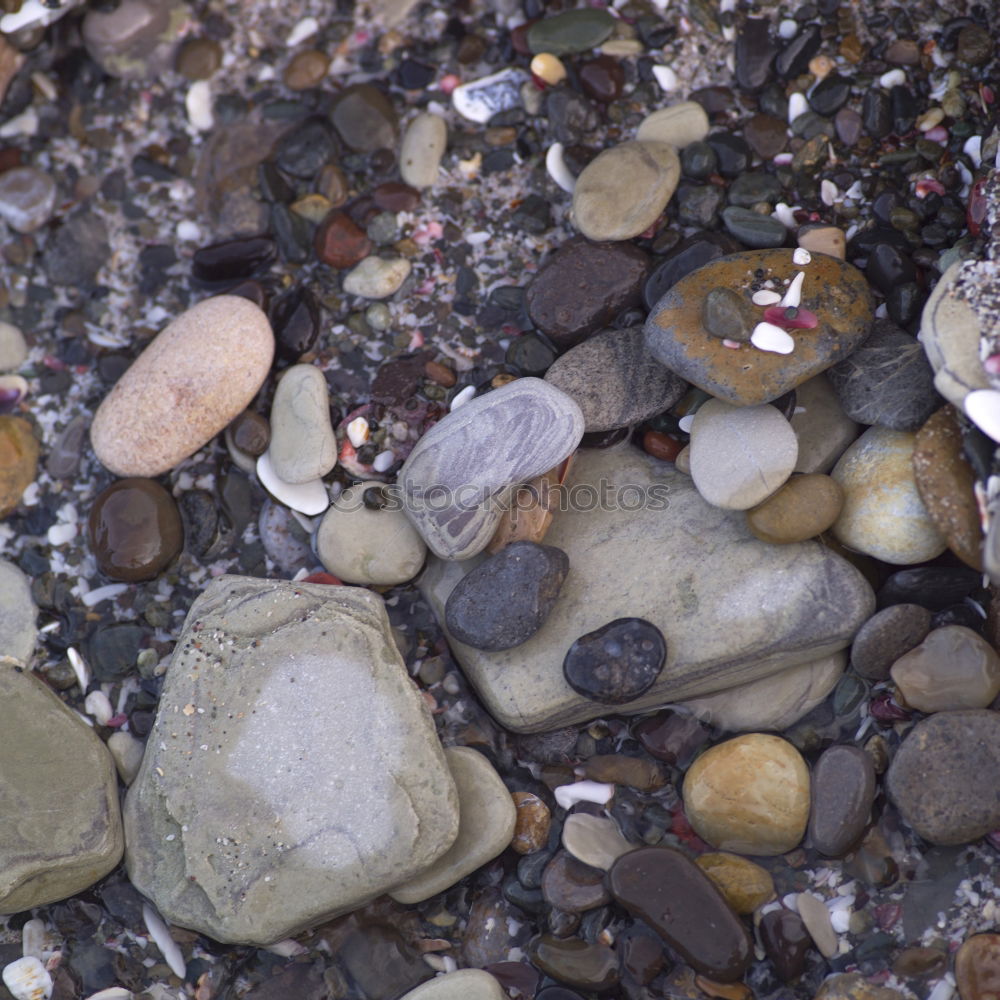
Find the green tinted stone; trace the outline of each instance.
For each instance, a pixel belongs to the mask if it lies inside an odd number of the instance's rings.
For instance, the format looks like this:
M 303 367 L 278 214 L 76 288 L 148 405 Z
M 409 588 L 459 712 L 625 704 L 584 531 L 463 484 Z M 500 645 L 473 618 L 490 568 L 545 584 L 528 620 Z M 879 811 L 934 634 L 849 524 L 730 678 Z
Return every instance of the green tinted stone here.
M 747 247 L 757 249 L 782 247 L 787 239 L 787 233 L 784 224 L 768 215 L 762 215 L 751 210 L 730 205 L 721 213 L 724 224 L 728 232 Z
M 546 18 L 532 25 L 527 34 L 527 44 L 532 53 L 548 52 L 557 55 L 562 55 L 587 52 L 604 42 L 611 34 L 615 25 L 615 19 L 603 9 L 577 9 Z

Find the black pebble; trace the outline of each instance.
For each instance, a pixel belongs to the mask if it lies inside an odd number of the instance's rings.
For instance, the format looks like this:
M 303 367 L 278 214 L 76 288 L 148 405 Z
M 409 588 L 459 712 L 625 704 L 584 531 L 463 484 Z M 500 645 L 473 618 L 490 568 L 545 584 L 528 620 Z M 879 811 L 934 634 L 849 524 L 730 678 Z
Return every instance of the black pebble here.
M 607 704 L 623 704 L 637 698 L 648 690 L 658 678 L 666 659 L 666 641 L 657 627 L 642 618 L 625 618 L 616 620 L 577 639 L 566 654 L 563 667 L 566 680 L 576 692 L 595 701 Z

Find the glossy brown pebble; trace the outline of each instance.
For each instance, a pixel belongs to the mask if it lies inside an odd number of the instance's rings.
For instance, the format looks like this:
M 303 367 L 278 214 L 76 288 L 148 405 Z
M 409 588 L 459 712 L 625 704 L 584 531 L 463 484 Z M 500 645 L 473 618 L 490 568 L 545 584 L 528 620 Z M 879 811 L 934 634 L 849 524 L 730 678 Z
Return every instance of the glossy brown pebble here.
M 314 49 L 298 52 L 290 61 L 283 72 L 283 81 L 290 90 L 299 91 L 314 88 L 320 84 L 326 75 L 330 65 L 330 58 L 324 53 Z
M 220 67 L 222 62 L 222 48 L 216 41 L 206 38 L 192 38 L 184 42 L 178 51 L 176 62 L 177 71 L 188 80 L 196 81 L 210 79 Z
M 775 896 L 775 888 L 771 874 L 764 868 L 745 858 L 724 852 L 708 852 L 697 857 L 694 862 L 712 881 L 721 892 L 732 909 L 740 915 L 748 915 Z
M 402 182 L 388 181 L 380 184 L 371 192 L 376 207 L 382 211 L 395 212 L 412 211 L 420 202 L 420 191 Z
M 873 298 L 865 275 L 851 264 L 819 254 L 806 266 L 794 265 L 792 249 L 745 251 L 714 260 L 679 280 L 657 302 L 645 324 L 646 343 L 655 357 L 678 375 L 722 401 L 742 407 L 772 401 L 853 352 L 868 335 L 873 315 Z M 710 291 L 724 286 L 741 295 L 752 295 L 754 287 L 769 279 L 780 292 L 799 272 L 805 275 L 801 293 L 801 306 L 817 316 L 817 327 L 789 331 L 795 346 L 791 354 L 778 354 L 746 345 L 731 350 L 702 326 L 702 307 Z
M 623 310 L 640 304 L 642 288 L 648 271 L 649 259 L 643 251 L 628 243 L 592 243 L 580 236 L 567 241 L 547 258 L 528 286 L 525 300 L 529 315 L 539 330 L 548 336 L 559 350 L 567 350 L 609 324 Z
M 181 550 L 184 538 L 181 517 L 173 497 L 154 480 L 142 478 L 126 478 L 113 483 L 99 494 L 93 504 L 88 521 L 89 543 L 101 571 L 112 580 L 131 582 L 150 580 L 159 575 Z
M 233 445 L 240 451 L 253 457 L 258 457 L 266 451 L 270 442 L 270 425 L 266 418 L 252 411 L 247 410 L 240 414 L 232 423 L 229 428 L 230 435 Z
M 949 405 L 938 410 L 928 419 L 917 433 L 912 460 L 917 489 L 928 514 L 946 540 L 949 548 L 973 569 L 982 570 L 982 535 L 977 504 L 974 491 L 975 473 L 963 453 L 962 434 L 954 408 Z
M 643 985 L 650 983 L 659 973 L 667 962 L 667 957 L 661 939 L 638 924 L 634 924 L 616 938 L 615 947 L 620 956 L 622 971 L 631 979 Z
M 695 970 L 713 979 L 728 982 L 741 978 L 751 961 L 753 949 L 748 932 L 715 885 L 699 867 L 678 850 L 662 847 L 638 848 L 622 856 L 614 863 L 608 875 L 608 885 L 615 900 L 629 912 L 643 920 L 665 940 Z
M 955 972 L 956 982 L 961 1000 L 995 1000 L 1000 994 L 1000 934 L 992 933 L 984 933 L 971 936 L 960 947 L 955 957 Z
M 674 462 L 684 446 L 675 438 L 663 432 L 652 430 L 644 432 L 642 443 L 643 449 L 654 458 L 665 461 Z
M 829 857 L 840 858 L 862 837 L 876 792 L 876 776 L 871 755 L 856 747 L 840 745 L 830 747 L 821 754 L 812 771 L 811 804 L 808 832 L 813 846 L 821 853 Z
M 620 97 L 625 83 L 625 72 L 620 61 L 610 56 L 602 55 L 582 63 L 579 69 L 579 81 L 585 93 L 592 99 L 606 103 L 616 100 Z
M 598 943 L 590 944 L 579 938 L 559 938 L 552 935 L 543 935 L 532 942 L 529 952 L 532 963 L 545 974 L 566 985 L 586 990 L 601 991 L 610 989 L 617 985 L 619 977 L 618 956 L 610 947 Z
M 905 979 L 917 979 L 921 978 L 938 979 L 947 971 L 949 958 L 947 952 L 942 949 L 931 947 L 912 946 L 901 950 L 892 963 L 891 970 L 896 976 Z
M 341 269 L 353 267 L 372 252 L 373 244 L 365 232 L 343 211 L 334 211 L 318 226 L 314 239 L 315 252 L 320 261 L 332 267 Z
M 883 681 L 889 678 L 892 665 L 902 656 L 918 646 L 926 637 L 930 630 L 933 616 L 926 608 L 915 604 L 897 604 L 883 609 L 867 620 L 856 635 L 851 648 L 851 666 L 861 676 L 869 680 Z
M 651 792 L 665 787 L 669 780 L 669 776 L 665 769 L 656 763 L 640 757 L 633 757 L 622 754 L 594 755 L 581 763 L 580 767 L 585 778 L 597 782 L 619 784 L 646 792 Z
M 763 159 L 769 160 L 785 149 L 788 141 L 788 132 L 786 122 L 771 115 L 760 113 L 751 117 L 744 126 L 744 138 L 754 152 Z
M 547 846 L 551 824 L 551 813 L 545 802 L 531 792 L 517 791 L 512 794 L 516 812 L 515 830 L 511 841 L 511 847 L 516 853 L 524 855 L 535 853 Z
M 581 913 L 608 903 L 611 898 L 604 884 L 604 872 L 583 863 L 564 851 L 559 851 L 546 867 L 542 876 L 541 889 L 546 902 L 557 909 L 570 913 Z
M 756 538 L 774 544 L 789 544 L 813 538 L 830 528 L 838 518 L 842 509 L 844 498 L 842 489 L 830 476 L 811 473 L 794 476 L 763 502 L 747 511 L 747 525 Z
M 577 639 L 569 649 L 564 659 L 563 670 L 567 683 L 578 693 L 597 702 L 618 705 L 637 699 L 654 684 L 665 664 L 667 649 L 662 633 L 652 623 L 640 618 L 624 618 L 615 620 Z
M 807 954 L 813 942 L 801 917 L 793 911 L 782 908 L 768 912 L 761 918 L 759 932 L 765 951 L 780 979 L 788 983 L 800 978 L 805 969 Z
M 18 416 L 0 416 L 0 518 L 6 517 L 16 508 L 25 490 L 35 480 L 40 450 L 39 444 L 28 421 Z
M 692 715 L 665 710 L 655 715 L 644 719 L 633 727 L 632 733 L 649 755 L 685 770 L 695 755 L 709 739 L 709 729 Z

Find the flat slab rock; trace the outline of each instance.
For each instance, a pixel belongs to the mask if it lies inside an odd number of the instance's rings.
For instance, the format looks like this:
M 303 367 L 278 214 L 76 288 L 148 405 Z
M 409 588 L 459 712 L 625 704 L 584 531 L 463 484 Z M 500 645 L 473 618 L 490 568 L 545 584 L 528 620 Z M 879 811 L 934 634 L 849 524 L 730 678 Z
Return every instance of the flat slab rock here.
M 120 861 L 124 846 L 114 759 L 94 732 L 36 677 L 0 660 L 0 838 L 0 913 L 15 913 L 78 894 L 108 874 Z
M 458 832 L 458 797 L 431 719 L 397 652 L 381 598 L 367 590 L 226 576 L 213 580 L 191 607 L 170 666 L 142 768 L 124 804 L 129 877 L 169 921 L 204 932 L 221 942 L 269 944 L 358 906 L 425 869 L 448 849 Z
M 736 405 L 750 405 L 772 401 L 852 353 L 868 335 L 872 318 L 873 300 L 865 276 L 852 265 L 823 254 L 813 255 L 810 264 L 794 265 L 792 249 L 746 251 L 714 260 L 681 279 L 657 302 L 645 324 L 646 342 L 652 354 L 673 372 L 717 398 Z M 744 343 L 737 349 L 724 346 L 723 340 L 710 334 L 702 322 L 704 300 L 713 289 L 727 288 L 744 297 L 758 322 L 764 320 L 764 307 L 751 304 L 752 295 L 770 280 L 776 293 L 783 295 L 789 282 L 799 273 L 805 273 L 800 304 L 819 318 L 817 328 L 788 330 L 796 345 L 790 354 L 773 353 Z
M 874 608 L 874 596 L 859 571 L 815 541 L 775 547 L 752 538 L 742 514 L 711 507 L 697 493 L 688 477 L 626 445 L 615 449 L 579 451 L 566 485 L 577 488 L 578 509 L 556 513 L 545 541 L 566 551 L 571 569 L 555 606 L 541 629 L 523 645 L 501 653 L 476 650 L 452 640 L 451 648 L 494 718 L 516 732 L 539 732 L 587 721 L 610 712 L 629 714 L 744 683 L 843 649 Z M 610 707 L 578 695 L 566 682 L 561 668 L 566 651 L 578 637 L 620 617 L 642 617 L 660 628 L 667 642 L 667 660 L 657 681 L 642 697 L 624 706 Z M 434 558 L 420 579 L 420 587 L 441 621 L 449 591 L 479 562 L 447 563 Z M 599 492 L 602 480 L 611 491 L 622 487 L 622 510 L 583 502 L 589 489 Z M 636 510 L 636 489 L 645 489 L 652 502 Z M 659 501 L 650 492 L 655 485 L 662 491 Z

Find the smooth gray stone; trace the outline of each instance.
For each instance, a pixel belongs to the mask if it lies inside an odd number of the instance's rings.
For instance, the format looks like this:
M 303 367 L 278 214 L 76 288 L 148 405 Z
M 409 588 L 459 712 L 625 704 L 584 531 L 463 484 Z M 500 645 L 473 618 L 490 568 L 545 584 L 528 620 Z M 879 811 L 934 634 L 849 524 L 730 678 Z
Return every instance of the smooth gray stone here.
M 0 914 L 17 913 L 78 894 L 108 874 L 119 863 L 124 846 L 114 761 L 97 735 L 32 673 L 19 671 L 0 656 L 0 877 Z
M 508 995 L 495 977 L 480 969 L 462 969 L 432 979 L 404 995 L 400 1000 L 506 1000 Z
M 322 370 L 310 364 L 298 364 L 290 367 L 281 378 L 275 391 L 270 417 L 271 436 L 269 450 L 272 468 L 285 483 L 302 484 L 323 477 L 335 466 L 337 458 L 337 443 L 330 419 L 329 390 Z
M 452 640 L 451 648 L 495 719 L 516 732 L 540 732 L 588 721 L 610 712 L 630 714 L 752 681 L 791 666 L 816 660 L 843 648 L 874 609 L 874 595 L 856 568 L 815 541 L 776 547 L 752 538 L 741 514 L 710 507 L 698 494 L 689 478 L 629 446 L 579 452 L 567 483 L 575 509 L 557 512 L 545 541 L 566 551 L 572 568 L 546 624 L 525 644 L 504 653 L 479 651 Z M 572 691 L 560 670 L 566 650 L 581 635 L 618 617 L 642 616 L 662 630 L 668 645 L 668 659 L 656 683 L 640 698 L 624 706 L 603 706 Z M 433 559 L 420 580 L 421 589 L 440 619 L 449 591 L 478 561 L 455 564 Z M 592 502 L 605 482 L 605 504 Z M 647 503 L 638 510 L 639 490 L 646 490 Z M 619 489 L 620 505 L 606 502 Z
M 125 801 L 126 863 L 132 883 L 155 903 L 166 919 L 222 941 L 266 945 L 355 908 L 428 867 L 450 847 L 458 832 L 457 795 L 432 720 L 396 649 L 382 599 L 368 590 L 226 576 L 213 580 L 190 609 L 172 659 L 142 768 Z
M 0 660 L 7 656 L 23 664 L 27 664 L 34 651 L 37 636 L 36 623 L 37 609 L 31 594 L 30 584 L 26 575 L 13 563 L 0 559 Z
M 440 421 L 420 439 L 403 466 L 398 479 L 405 511 L 433 553 L 445 559 L 467 559 L 484 550 L 504 513 L 506 494 L 510 487 L 529 480 L 555 467 L 574 451 L 583 435 L 584 419 L 578 405 L 562 391 L 537 378 L 523 378 L 470 401 Z
M 584 416 L 586 432 L 605 431 L 638 423 L 669 408 L 680 399 L 687 388 L 687 383 L 655 359 L 646 347 L 642 325 L 622 330 L 607 330 L 572 348 L 556 360 L 546 373 L 545 380 L 563 391 L 577 402 Z
M 825 749 L 812 770 L 809 837 L 814 847 L 827 857 L 843 857 L 863 833 L 878 788 L 872 757 L 859 747 L 839 745 Z

